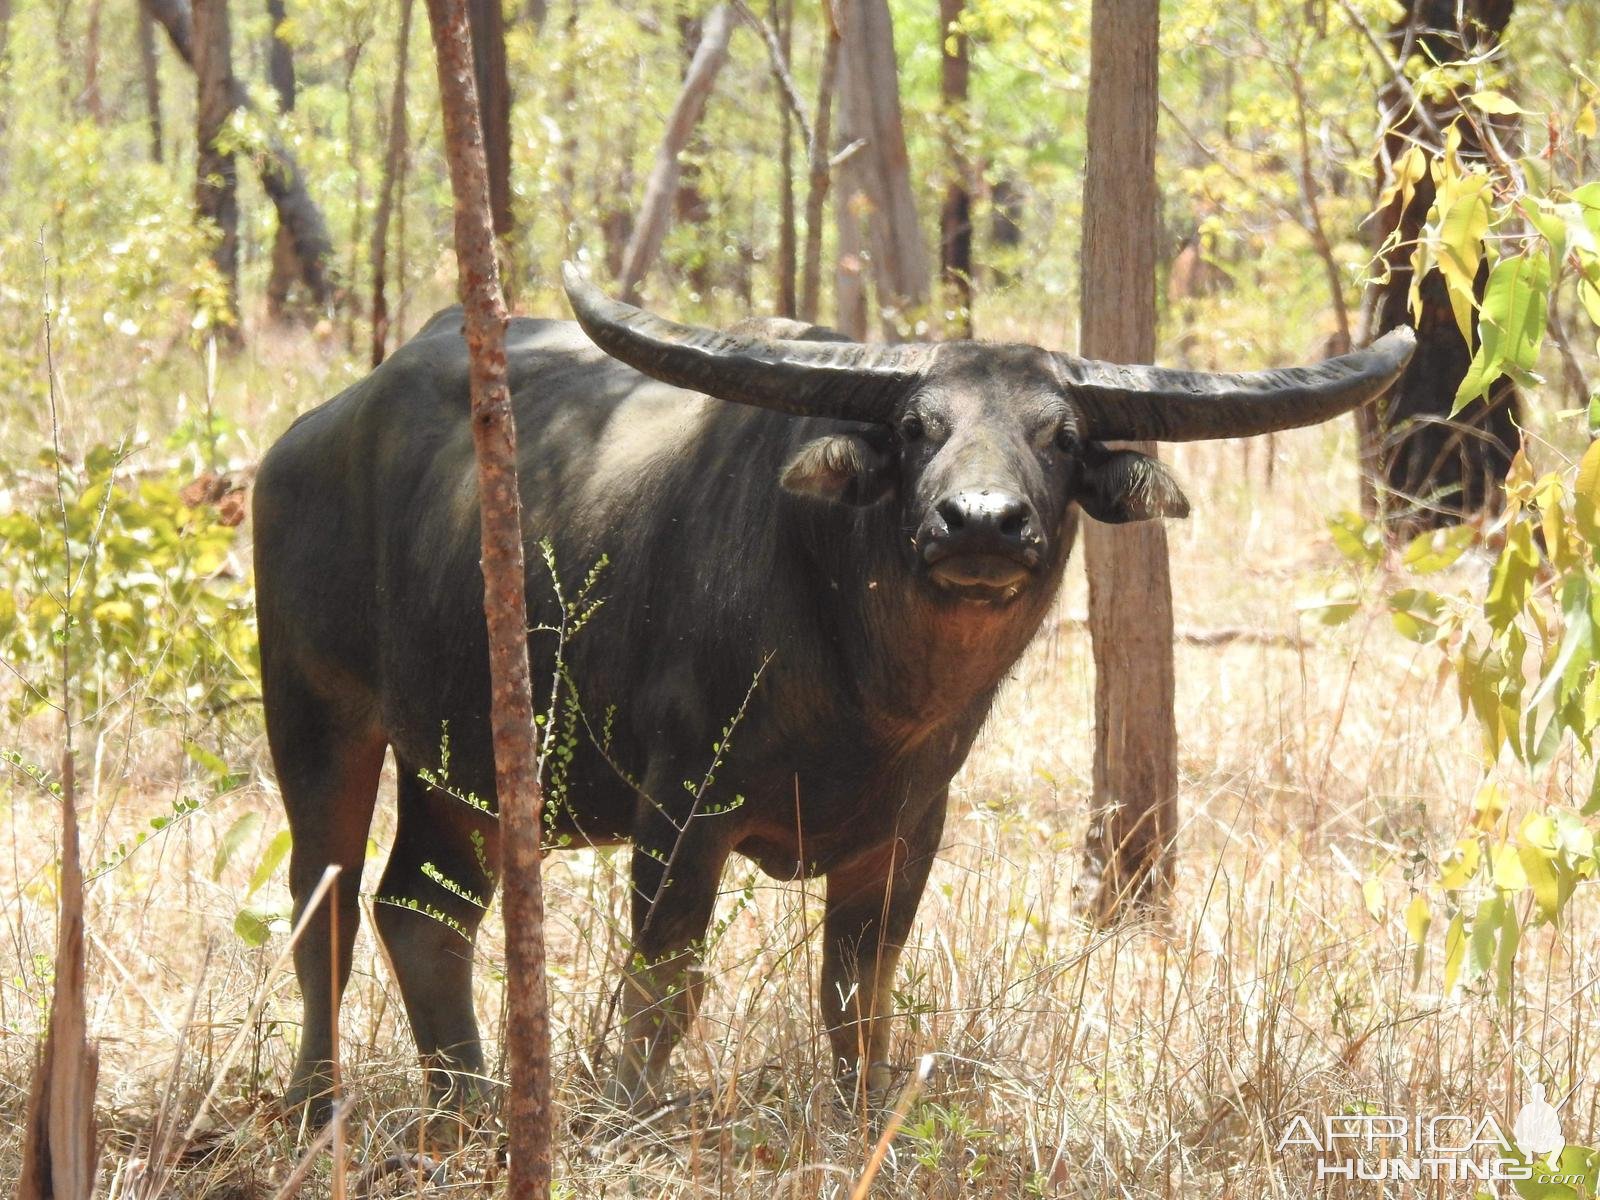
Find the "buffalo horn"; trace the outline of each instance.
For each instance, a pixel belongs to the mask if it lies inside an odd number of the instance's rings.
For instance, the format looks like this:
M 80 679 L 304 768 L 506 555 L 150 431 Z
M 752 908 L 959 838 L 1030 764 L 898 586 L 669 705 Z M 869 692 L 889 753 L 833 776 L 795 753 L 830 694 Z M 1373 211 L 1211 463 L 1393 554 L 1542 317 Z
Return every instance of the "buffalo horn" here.
M 892 421 L 897 402 L 913 387 L 931 363 L 935 347 L 924 345 L 868 345 L 851 342 L 785 340 L 736 334 L 678 324 L 605 296 L 570 263 L 563 265 L 564 287 L 576 318 L 590 339 L 604 352 L 656 380 L 725 400 L 801 416 L 816 416 L 884 424 Z
M 1077 403 L 1086 425 L 1082 435 L 1095 440 L 1164 441 L 1171 442 L 1253 436 L 1318 423 L 1376 399 L 1397 379 L 1411 357 L 1416 342 L 1412 330 L 1402 327 L 1389 332 L 1365 349 L 1308 366 L 1243 373 L 1208 373 L 1144 366 L 1125 366 L 1062 354 L 1054 355 L 1064 384 Z

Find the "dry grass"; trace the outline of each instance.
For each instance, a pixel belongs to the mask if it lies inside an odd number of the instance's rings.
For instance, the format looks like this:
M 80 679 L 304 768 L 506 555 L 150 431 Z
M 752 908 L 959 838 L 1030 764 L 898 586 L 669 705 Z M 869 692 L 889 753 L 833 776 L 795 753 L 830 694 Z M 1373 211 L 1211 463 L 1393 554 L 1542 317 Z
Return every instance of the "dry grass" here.
M 1478 779 L 1473 739 L 1431 655 L 1398 639 L 1378 613 L 1292 641 L 1181 647 L 1178 704 L 1184 822 L 1175 903 L 1167 920 L 1104 934 L 1077 923 L 1070 904 L 1086 818 L 1093 688 L 1086 633 L 1065 619 L 1025 657 L 958 784 L 945 846 L 899 974 L 899 1063 L 933 1054 L 935 1071 L 883 1165 L 875 1196 L 1284 1197 L 1310 1193 L 1309 1159 L 1273 1150 L 1286 1120 L 1370 1103 L 1385 1111 L 1489 1112 L 1508 1121 L 1531 1073 L 1575 1094 L 1563 1111 L 1568 1139 L 1593 1144 L 1600 1084 L 1591 1071 L 1600 1043 L 1600 954 L 1592 905 L 1578 903 L 1572 928 L 1531 936 L 1510 1008 L 1476 988 L 1441 996 L 1436 951 L 1415 988 L 1401 915 L 1411 876 L 1458 832 Z M 101 1045 L 105 1178 L 114 1194 L 270 1198 L 298 1159 L 295 1132 L 272 1120 L 270 1098 L 285 1083 L 299 1007 L 291 975 L 271 970 L 284 939 L 252 951 L 231 931 L 249 873 L 280 818 L 254 713 L 225 748 L 250 782 L 181 821 L 90 887 L 90 1027 Z M 737 863 L 727 878 L 729 925 L 711 957 L 715 980 L 697 1027 L 676 1060 L 685 1101 L 646 1134 L 616 1144 L 564 1131 L 554 1149 L 563 1195 L 846 1197 L 877 1132 L 831 1100 L 814 1018 L 818 888 L 773 884 Z M 1170 529 L 1179 623 L 1296 632 L 1296 601 L 1337 565 L 1321 517 L 1353 497 L 1351 434 L 1343 426 L 1278 439 L 1269 489 L 1263 446 L 1182 447 L 1175 456 L 1197 514 Z M 8 1188 L 53 947 L 54 808 L 40 793 L 11 778 L 0 796 L 0 1187 Z M 571 852 L 549 864 L 551 962 L 560 1104 L 569 1113 L 591 1096 L 590 1041 L 614 981 L 624 894 L 617 854 Z M 396 990 L 365 927 L 343 1018 L 351 1177 L 419 1147 L 419 1076 Z M 204 793 L 178 733 L 134 711 L 109 722 L 81 770 L 86 862 L 94 863 L 182 795 Z M 340 373 L 304 347 L 277 347 L 221 398 L 263 441 Z M 450 1158 L 433 1187 L 404 1172 L 379 1180 L 372 1195 L 489 1194 L 493 1156 L 472 1147 Z M 196 1138 L 172 1161 L 152 1164 L 152 1146 L 187 1125 L 235 1042 L 240 1046 Z M 500 1032 L 497 918 L 480 945 L 479 1010 L 491 1040 Z M 223 832 L 248 808 L 267 816 L 262 836 L 213 882 L 211 865 Z M 39 722 L 5 728 L 3 741 L 49 761 L 55 731 Z M 1359 884 L 1376 870 L 1384 881 L 1383 919 L 1368 914 Z M 315 1164 L 307 1194 L 329 1194 L 326 1159 Z M 1082 579 L 1072 578 L 1060 612 L 1082 611 Z M 374 833 L 379 855 L 393 824 L 386 804 Z

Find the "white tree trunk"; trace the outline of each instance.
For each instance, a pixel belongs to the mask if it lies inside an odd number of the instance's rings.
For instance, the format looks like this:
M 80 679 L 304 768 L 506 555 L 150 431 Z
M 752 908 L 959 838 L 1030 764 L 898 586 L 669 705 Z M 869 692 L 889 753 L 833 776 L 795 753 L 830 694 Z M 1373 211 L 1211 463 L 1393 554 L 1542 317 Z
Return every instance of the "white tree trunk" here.
M 705 17 L 702 36 L 686 74 L 679 97 L 670 116 L 648 180 L 639 213 L 623 257 L 623 266 L 619 283 L 624 299 L 637 300 L 638 287 L 659 253 L 669 225 L 680 172 L 679 156 L 701 117 L 717 77 L 726 60 L 734 19 L 731 7 L 720 4 Z

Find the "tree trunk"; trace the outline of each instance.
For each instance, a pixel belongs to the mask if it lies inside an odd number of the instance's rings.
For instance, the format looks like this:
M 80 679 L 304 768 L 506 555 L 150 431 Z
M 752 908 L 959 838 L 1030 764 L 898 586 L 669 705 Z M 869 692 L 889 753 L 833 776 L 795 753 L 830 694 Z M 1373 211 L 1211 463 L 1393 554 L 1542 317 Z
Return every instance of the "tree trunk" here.
M 568 0 L 559 110 L 562 133 L 560 160 L 558 164 L 558 204 L 562 222 L 563 254 L 569 257 L 573 254 L 576 231 L 576 165 L 578 153 L 576 130 L 577 81 L 580 16 L 580 0 Z
M 365 174 L 362 168 L 362 130 L 354 97 L 354 80 L 366 42 L 364 38 L 347 46 L 345 54 L 346 65 L 344 85 L 346 124 L 347 161 L 354 182 L 348 243 L 349 255 L 346 277 L 352 290 L 356 289 L 359 272 L 359 248 L 364 227 L 365 193 Z M 345 339 L 348 352 L 355 354 L 359 342 L 358 330 L 360 309 L 359 303 L 350 303 L 345 310 L 346 326 Z
M 91 0 L 85 37 L 85 66 L 84 85 L 81 98 L 84 109 L 96 124 L 104 124 L 104 111 L 99 80 L 102 6 L 102 0 Z
M 269 132 L 267 149 L 256 159 L 256 168 L 264 191 L 275 206 L 280 221 L 290 230 L 295 254 L 300 263 L 308 293 L 319 306 L 335 301 L 335 288 L 329 273 L 332 257 L 332 244 L 325 218 L 309 192 L 304 175 L 289 149 Z M 175 50 L 192 68 L 196 65 L 191 14 L 188 0 L 140 0 L 145 10 L 165 29 Z M 252 108 L 246 87 L 230 73 L 226 81 L 231 108 Z
M 510 181 L 511 145 L 510 125 L 511 97 L 506 54 L 503 0 L 468 0 L 476 86 L 484 136 L 494 230 L 498 237 L 506 237 L 514 227 Z
M 797 285 L 797 244 L 793 117 L 781 86 L 774 81 L 780 115 L 779 157 L 780 197 L 776 311 L 779 316 L 793 318 L 798 308 Z M 794 0 L 772 0 L 770 7 L 772 21 L 776 31 L 785 70 L 791 61 Z
M 196 201 L 199 217 L 210 224 L 215 239 L 211 257 L 225 285 L 232 339 L 236 341 L 240 332 L 238 304 L 238 217 L 236 164 L 232 152 L 221 148 L 225 126 L 235 108 L 234 97 L 228 85 L 231 78 L 231 40 L 226 0 L 196 0 L 193 9 L 193 49 L 198 88 L 197 111 L 197 180 Z
M 719 5 L 706 16 L 701 37 L 659 147 L 624 257 L 619 286 L 625 300 L 637 300 L 639 284 L 655 261 L 668 228 L 679 180 L 679 156 L 703 113 L 705 103 L 726 60 L 734 17 L 730 6 Z
M 296 98 L 296 85 L 292 47 L 278 32 L 286 18 L 284 0 L 266 0 L 269 22 L 268 43 L 268 74 L 281 114 L 293 111 Z M 276 228 L 267 291 L 268 313 L 276 321 L 286 316 L 289 297 L 295 281 L 304 275 L 295 253 L 292 237 L 280 217 Z
M 970 67 L 968 38 L 956 28 L 964 6 L 964 0 L 940 0 L 941 48 L 941 111 L 945 148 L 947 180 L 941 210 L 941 296 L 945 337 L 970 339 L 973 335 L 972 306 L 972 244 L 970 178 L 971 170 L 966 154 L 966 128 Z
M 285 0 L 265 0 L 269 20 L 268 49 L 268 71 L 269 81 L 277 97 L 279 111 L 286 113 L 294 110 L 296 98 L 296 76 L 291 45 L 280 33 L 286 19 Z
M 24 1126 L 17 1200 L 89 1200 L 94 1192 L 98 1152 L 94 1104 L 98 1067 L 97 1049 L 88 1041 L 85 996 L 83 886 L 76 807 L 75 776 L 68 723 L 68 749 L 63 753 L 60 795 L 62 829 L 57 940 L 53 993 L 46 1037 L 36 1068 Z
M 11 80 L 12 70 L 8 52 L 11 28 L 13 0 L 0 0 L 0 189 L 7 187 L 10 182 L 6 132 L 10 123 L 10 114 L 13 106 Z
M 700 163 L 707 149 L 705 139 L 691 128 L 684 146 L 679 151 L 672 219 L 679 225 L 695 229 L 703 228 L 711 218 L 711 205 L 700 186 L 701 174 Z M 680 15 L 677 20 L 684 84 L 686 89 L 696 55 L 705 35 L 705 22 L 697 15 Z M 713 277 L 711 256 L 701 252 L 689 260 L 687 282 L 693 291 L 703 295 L 711 290 Z
M 823 56 L 819 71 L 818 98 L 813 112 L 811 140 L 807 148 L 809 178 L 805 206 L 805 222 L 806 234 L 799 313 L 802 320 L 815 324 L 819 317 L 824 209 L 831 182 L 831 119 L 840 45 L 840 34 L 830 2 L 822 5 L 825 26 Z
M 372 237 L 371 254 L 373 277 L 371 363 L 375 368 L 385 358 L 389 325 L 386 286 L 388 232 L 395 199 L 397 183 L 408 146 L 408 126 L 406 105 L 408 54 L 413 5 L 412 0 L 401 0 L 401 19 L 384 166 Z
M 614 174 L 608 178 L 597 169 L 594 181 L 594 209 L 599 215 L 599 225 L 607 273 L 613 278 L 620 278 L 628 246 L 635 228 L 634 196 L 636 188 L 635 150 L 638 131 L 636 123 L 629 122 L 610 132 L 612 140 L 601 142 L 602 158 L 615 163 Z
M 474 68 L 466 0 L 427 0 L 436 50 L 447 154 L 455 202 L 455 241 L 470 367 L 472 426 L 477 466 L 484 593 L 491 675 L 491 717 L 501 835 L 508 1008 L 505 1032 L 511 1073 L 504 1112 L 509 1156 L 507 1195 L 548 1200 L 551 1183 L 549 1014 L 546 990 L 540 833 L 542 802 L 528 654 L 524 551 L 518 486 L 515 420 L 508 389 L 505 346 L 507 313 L 499 278 L 487 162 L 474 85 Z
M 1015 281 L 1011 269 L 1015 254 L 1022 246 L 1023 193 L 1011 176 L 1003 176 L 994 182 L 990 192 L 989 202 L 991 210 L 989 241 L 991 249 L 986 259 L 991 285 L 996 288 L 1005 288 Z
M 137 37 L 152 161 L 160 163 L 163 159 L 163 139 L 160 84 L 157 53 L 155 25 L 146 8 L 141 4 L 137 10 Z M 0 0 L 1 5 L 10 0 Z
M 1173 838 L 1176 832 L 1176 735 L 1174 717 L 1173 622 L 1165 529 L 1159 521 L 1113 526 L 1085 520 L 1084 539 L 1089 591 L 1089 618 L 1096 672 L 1096 733 L 1093 812 L 1081 897 L 1094 919 L 1112 921 L 1129 904 L 1159 902 L 1170 888 Z M 1083 307 L 1080 350 L 1086 356 L 1126 363 L 1150 363 L 1155 351 L 1157 194 L 1154 160 L 1157 109 L 1159 0 L 1093 0 L 1081 294 L 1095 299 Z M 1136 448 L 1153 454 L 1155 447 L 1145 442 Z
M 1381 244 L 1398 232 L 1398 239 L 1385 254 L 1387 280 L 1367 295 L 1367 332 L 1372 339 L 1400 325 L 1416 325 L 1417 350 L 1398 381 L 1368 412 L 1361 432 L 1365 507 L 1404 536 L 1499 512 L 1509 466 L 1520 444 L 1520 408 L 1517 390 L 1507 376 L 1452 418 L 1453 399 L 1477 347 L 1461 336 L 1441 273 L 1431 269 L 1420 282 L 1421 314 L 1413 314 L 1409 298 L 1413 283 L 1410 254 L 1436 196 L 1431 173 L 1423 173 L 1409 205 L 1399 196 L 1378 214 L 1374 234 Z M 1407 12 L 1388 34 L 1391 54 L 1399 62 L 1418 51 L 1440 63 L 1462 62 L 1495 50 L 1513 11 L 1511 0 L 1407 0 Z M 1427 97 L 1420 112 L 1399 82 L 1391 80 L 1379 97 L 1387 128 L 1379 154 L 1379 177 L 1412 144 L 1438 147 L 1429 131 L 1447 128 L 1462 113 L 1459 96 Z M 1482 162 L 1486 156 L 1480 126 L 1505 143 L 1514 138 L 1514 123 L 1479 113 L 1459 122 L 1461 160 Z M 1475 279 L 1475 296 L 1481 301 L 1489 270 L 1485 261 Z
M 864 239 L 857 205 L 852 194 L 842 191 L 835 199 L 836 252 L 835 269 L 835 328 L 856 341 L 866 341 L 869 335 L 869 320 Z
M 913 194 L 901 110 L 891 14 L 886 0 L 842 0 L 841 121 L 843 140 L 865 139 L 865 145 L 845 163 L 843 205 L 854 208 L 864 227 L 876 286 L 876 304 L 885 335 L 892 340 L 914 334 L 927 309 L 930 292 L 929 266 Z

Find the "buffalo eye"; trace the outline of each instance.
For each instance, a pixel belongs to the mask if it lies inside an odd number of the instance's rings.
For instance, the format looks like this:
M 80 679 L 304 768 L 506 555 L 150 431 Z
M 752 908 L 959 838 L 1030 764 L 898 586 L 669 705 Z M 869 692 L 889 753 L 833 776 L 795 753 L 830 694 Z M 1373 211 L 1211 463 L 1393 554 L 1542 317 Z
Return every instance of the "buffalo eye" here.
M 922 438 L 926 432 L 924 423 L 920 417 L 913 413 L 905 416 L 900 422 L 899 431 L 901 439 L 906 442 L 913 442 Z
M 1058 431 L 1055 438 L 1056 447 L 1065 454 L 1072 455 L 1078 451 L 1080 444 L 1079 440 L 1073 429 L 1067 426 L 1063 426 Z

